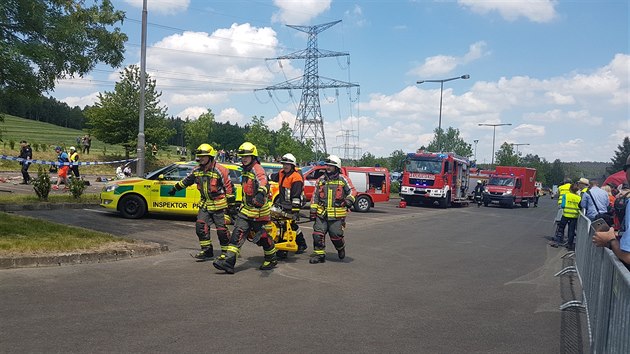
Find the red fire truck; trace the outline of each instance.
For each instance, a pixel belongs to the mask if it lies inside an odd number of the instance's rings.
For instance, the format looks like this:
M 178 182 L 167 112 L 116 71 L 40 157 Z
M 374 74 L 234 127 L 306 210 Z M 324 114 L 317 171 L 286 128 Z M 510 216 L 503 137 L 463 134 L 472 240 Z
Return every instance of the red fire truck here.
M 403 171 L 400 194 L 402 200 L 410 204 L 416 203 L 431 204 L 437 202 L 441 208 L 447 208 L 453 204 L 462 205 L 468 205 L 467 192 L 469 180 L 469 160 L 453 153 L 429 152 L 420 151 L 420 152 L 407 154 Z
M 519 204 L 523 207 L 528 208 L 530 203 L 534 203 L 536 186 L 536 169 L 523 167 L 497 166 L 496 171 L 489 179 L 484 191 L 483 200 L 484 205 L 487 206 L 491 203 L 495 203 L 512 208 L 515 204 Z

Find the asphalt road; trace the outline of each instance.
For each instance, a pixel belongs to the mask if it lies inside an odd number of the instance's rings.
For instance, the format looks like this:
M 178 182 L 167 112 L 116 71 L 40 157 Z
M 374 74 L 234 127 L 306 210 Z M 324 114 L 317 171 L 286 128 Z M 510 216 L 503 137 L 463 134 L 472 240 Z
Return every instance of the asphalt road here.
M 172 251 L 161 255 L 115 262 L 49 268 L 0 270 L 0 352 L 232 352 L 258 353 L 321 352 L 398 353 L 558 353 L 560 349 L 560 284 L 552 275 L 560 269 L 564 250 L 547 247 L 544 236 L 551 235 L 557 202 L 544 197 L 539 208 L 466 207 L 445 210 L 427 207 L 396 208 L 396 202 L 380 204 L 368 214 L 351 213 L 346 231 L 347 259 L 339 261 L 329 240 L 326 264 L 309 265 L 307 254 L 292 256 L 272 271 L 259 271 L 263 250 L 250 242 L 245 244 L 234 276 L 216 271 L 209 262 L 197 263 L 188 255 L 198 249 L 192 218 L 151 217 L 140 220 L 127 220 L 99 209 L 20 212 L 28 215 L 86 227 L 128 237 L 165 243 Z M 313 230 L 306 223 L 305 235 Z

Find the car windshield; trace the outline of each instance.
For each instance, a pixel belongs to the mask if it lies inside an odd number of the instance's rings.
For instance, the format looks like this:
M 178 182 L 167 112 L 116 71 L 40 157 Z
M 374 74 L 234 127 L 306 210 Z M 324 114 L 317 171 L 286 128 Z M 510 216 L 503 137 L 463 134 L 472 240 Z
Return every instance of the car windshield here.
M 260 164 L 264 169 L 266 174 L 268 175 L 279 172 L 282 168 L 282 164 L 272 163 L 266 163 L 264 162 Z
M 406 160 L 406 171 L 412 173 L 424 173 L 437 174 L 441 172 L 442 168 L 442 160 L 418 160 L 415 159 L 411 160 Z
M 501 186 L 514 186 L 514 180 L 513 178 L 505 177 L 493 177 L 489 179 L 488 185 Z
M 173 164 L 149 173 L 144 177 L 149 180 L 157 180 L 160 175 L 164 175 L 164 179 L 172 181 L 178 181 L 182 179 L 188 175 L 197 164 L 194 162 L 183 164 Z

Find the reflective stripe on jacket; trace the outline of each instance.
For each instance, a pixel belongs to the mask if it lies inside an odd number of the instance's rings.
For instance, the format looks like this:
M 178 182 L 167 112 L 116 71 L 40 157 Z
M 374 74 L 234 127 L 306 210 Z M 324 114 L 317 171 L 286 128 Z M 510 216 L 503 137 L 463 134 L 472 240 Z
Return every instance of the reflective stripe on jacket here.
M 229 170 L 221 165 L 214 162 L 207 165 L 205 169 L 202 169 L 202 166 L 198 166 L 186 177 L 177 183 L 174 187 L 178 190 L 184 189 L 189 186 L 196 184 L 201 195 L 200 208 L 210 211 L 215 211 L 227 208 L 227 197 L 233 197 L 233 188 L 232 183 L 229 177 Z
M 249 167 L 243 167 L 242 176 L 242 196 L 243 206 L 240 212 L 248 218 L 260 221 L 270 220 L 270 215 L 271 203 L 269 199 L 269 185 L 265 171 L 258 161 L 254 161 Z M 262 193 L 265 197 L 265 201 L 263 207 L 257 207 L 253 204 L 254 196 L 259 193 Z
M 580 208 L 579 205 L 581 200 L 580 196 L 577 195 L 571 192 L 564 194 L 562 199 L 561 206 L 563 209 L 563 215 L 564 217 L 573 219 L 578 217 Z
M 325 174 L 317 180 L 311 203 L 311 209 L 316 209 L 318 216 L 326 217 L 330 220 L 335 219 L 345 218 L 347 214 L 347 207 L 350 207 L 351 205 L 346 206 L 345 200 L 348 199 L 354 203 L 354 198 L 352 188 L 346 177 L 341 174 L 331 179 Z

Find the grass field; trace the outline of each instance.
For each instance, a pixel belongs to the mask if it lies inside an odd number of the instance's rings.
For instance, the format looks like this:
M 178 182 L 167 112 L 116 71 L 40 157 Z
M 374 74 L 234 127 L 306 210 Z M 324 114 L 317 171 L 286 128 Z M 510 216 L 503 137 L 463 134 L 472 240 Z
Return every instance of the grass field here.
M 4 115 L 4 123 L 0 123 L 0 128 L 2 132 L 2 142 L 0 142 L 0 154 L 10 156 L 18 156 L 20 149 L 19 141 L 26 140 L 33 148 L 33 158 L 38 160 L 57 161 L 57 155 L 54 150 L 54 146 L 63 146 L 67 148 L 74 146 L 79 150 L 81 162 L 96 161 L 111 161 L 124 159 L 124 148 L 119 145 L 106 144 L 93 137 L 89 154 L 82 154 L 76 140 L 79 137 L 83 137 L 86 133 L 80 130 L 66 128 L 47 123 L 17 117 L 9 115 Z M 158 152 L 156 164 L 146 166 L 145 171 L 150 171 L 158 167 L 166 165 L 178 160 L 174 146 L 170 146 Z M 113 175 L 117 165 L 80 166 L 81 174 Z M 19 163 L 0 159 L 0 171 L 19 170 Z M 29 171 L 32 175 L 37 173 L 37 168 L 33 165 Z M 35 143 L 39 146 L 46 145 L 45 151 L 41 147 L 35 148 Z M 10 141 L 14 141 L 14 149 L 10 147 Z
M 76 227 L 66 226 L 32 218 L 8 214 L 0 212 L 0 255 L 40 254 L 94 249 L 111 243 L 133 243 L 133 241 L 125 240 L 108 234 Z

